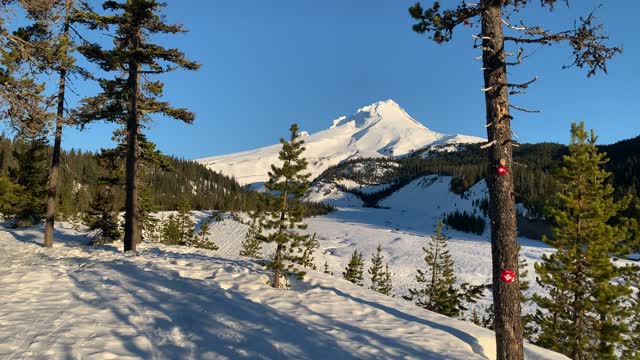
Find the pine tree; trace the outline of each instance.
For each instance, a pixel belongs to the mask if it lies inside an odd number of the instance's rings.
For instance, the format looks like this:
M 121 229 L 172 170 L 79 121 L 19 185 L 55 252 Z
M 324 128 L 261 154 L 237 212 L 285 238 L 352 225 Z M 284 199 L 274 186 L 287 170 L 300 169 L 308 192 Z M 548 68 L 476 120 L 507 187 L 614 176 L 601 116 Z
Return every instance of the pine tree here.
M 628 330 L 625 323 L 630 315 L 630 308 L 627 304 L 631 293 L 629 284 L 612 282 L 623 274 L 608 257 L 616 252 L 618 243 L 626 238 L 627 230 L 623 224 L 615 226 L 608 224 L 609 220 L 627 206 L 629 198 L 614 202 L 612 186 L 606 182 L 610 174 L 600 168 L 606 163 L 605 154 L 598 152 L 595 143 L 597 139 L 592 130 L 590 138 L 584 128 L 584 122 L 577 126 L 574 122 L 571 131 L 571 142 L 569 146 L 569 155 L 563 157 L 562 167 L 558 174 L 559 190 L 554 200 L 555 205 L 548 208 L 548 216 L 554 221 L 553 238 L 542 238 L 546 243 L 557 249 L 556 253 L 542 256 L 542 262 L 535 264 L 538 281 L 547 291 L 548 295 L 535 294 L 533 299 L 540 309 L 534 318 L 541 331 L 537 341 L 540 345 L 565 354 L 574 359 L 596 358 L 600 359 L 613 358 Z
M 18 198 L 18 202 L 12 211 L 14 218 L 14 226 L 21 227 L 27 227 L 40 222 L 45 214 L 45 199 L 47 191 L 47 171 L 46 167 L 47 149 L 47 140 L 42 134 L 32 138 L 18 141 L 14 150 L 13 155 L 16 161 L 16 167 L 9 169 L 9 176 L 15 184 L 20 186 L 21 191 L 17 194 Z
M 388 265 L 387 263 L 385 268 L 382 264 L 384 258 L 385 257 L 381 255 L 382 251 L 381 244 L 379 244 L 376 249 L 376 253 L 372 255 L 370 268 L 368 270 L 369 276 L 370 274 L 371 284 L 370 289 L 385 295 L 391 295 L 392 290 L 392 286 L 390 276 L 391 276 Z
M 197 235 L 189 242 L 189 246 L 199 248 L 211 250 L 218 250 L 218 246 L 213 242 L 208 239 L 210 232 L 209 223 L 209 219 L 206 219 L 201 226 L 199 231 Z
M 184 54 L 177 49 L 169 49 L 147 42 L 155 34 L 173 34 L 186 32 L 181 25 L 172 25 L 164 23 L 160 12 L 166 5 L 156 0 L 128 0 L 123 3 L 115 1 L 104 1 L 103 9 L 117 13 L 104 16 L 89 12 L 79 12 L 77 19 L 93 29 L 105 29 L 115 25 L 114 48 L 110 50 L 103 49 L 101 45 L 94 43 L 81 46 L 78 51 L 106 72 L 115 72 L 115 79 L 99 79 L 102 93 L 94 97 L 84 99 L 78 111 L 79 117 L 83 123 L 99 120 L 125 124 L 127 137 L 125 223 L 124 251 L 135 251 L 137 245 L 141 240 L 141 230 L 139 214 L 138 175 L 140 145 L 138 141 L 142 121 L 147 121 L 152 113 L 156 113 L 188 123 L 192 123 L 196 115 L 182 108 L 173 108 L 168 103 L 156 100 L 163 94 L 163 84 L 159 81 L 148 80 L 148 76 L 169 72 L 179 68 L 191 70 L 199 69 L 199 64 L 185 58 Z
M 190 212 L 190 205 L 188 201 L 185 200 L 178 205 L 178 213 L 176 217 L 178 224 L 179 232 L 180 236 L 179 241 L 179 245 L 187 245 L 192 238 L 194 234 L 195 224 L 191 217 Z
M 93 245 L 110 243 L 120 239 L 122 235 L 120 225 L 118 208 L 116 202 L 114 194 L 111 187 L 107 186 L 97 192 L 90 204 L 90 209 L 86 212 L 85 222 L 91 231 L 96 231 L 93 238 L 89 244 Z
M 276 288 L 280 288 L 280 278 L 285 268 L 285 260 L 300 264 L 300 255 L 303 251 L 303 247 L 310 236 L 297 233 L 296 229 L 306 229 L 306 225 L 302 221 L 304 208 L 298 200 L 303 196 L 309 185 L 308 179 L 310 174 L 304 172 L 307 167 L 307 161 L 301 156 L 305 149 L 303 145 L 304 141 L 299 137 L 298 126 L 294 123 L 290 128 L 290 135 L 289 140 L 281 139 L 282 149 L 279 154 L 279 160 L 283 162 L 280 168 L 272 163 L 269 178 L 265 186 L 269 192 L 277 194 L 276 211 L 271 212 L 264 222 L 264 227 L 267 231 L 271 231 L 265 238 L 265 242 L 276 242 L 276 251 L 269 266 L 273 271 L 273 279 L 271 285 Z M 301 278 L 304 273 L 295 268 L 292 262 L 288 264 L 287 271 Z
M 251 223 L 248 231 L 242 243 L 242 247 L 240 251 L 240 256 L 245 256 L 253 258 L 260 258 L 262 249 L 261 245 L 264 238 L 262 234 L 261 214 L 257 211 L 251 213 Z
M 364 262 L 362 252 L 359 252 L 355 249 L 343 274 L 343 278 L 357 285 L 362 286 L 363 278 L 364 266 Z
M 489 215 L 491 226 L 492 254 L 492 286 L 494 306 L 496 310 L 496 344 L 498 360 L 520 360 L 524 358 L 523 343 L 523 333 L 520 321 L 520 303 L 518 295 L 518 273 L 513 283 L 502 283 L 499 279 L 503 269 L 517 269 L 518 261 L 514 179 L 513 170 L 498 175 L 499 166 L 511 167 L 513 157 L 512 118 L 511 109 L 532 112 L 510 103 L 509 96 L 522 93 L 539 78 L 520 83 L 509 81 L 508 67 L 522 64 L 525 58 L 524 47 L 535 45 L 569 44 L 572 50 L 573 61 L 568 67 L 588 68 L 587 76 L 592 76 L 598 71 L 607 71 L 606 62 L 621 52 L 622 48 L 606 46 L 607 36 L 601 33 L 603 27 L 596 22 L 594 14 L 582 17 L 566 30 L 556 32 L 545 30 L 542 26 L 530 24 L 525 15 L 525 9 L 536 3 L 553 10 L 558 0 L 544 0 L 537 2 L 522 0 L 481 0 L 471 4 L 463 0 L 447 9 L 441 9 L 441 1 L 434 1 L 430 7 L 423 8 L 420 2 L 415 3 L 408 11 L 416 21 L 412 29 L 418 33 L 428 33 L 435 43 L 442 44 L 451 41 L 455 29 L 464 26 L 479 28 L 474 35 L 474 47 L 481 49 L 482 68 L 484 79 L 483 93 L 485 98 L 488 159 L 486 182 L 489 192 Z M 510 44 L 519 47 L 509 59 Z
M 459 317 L 465 308 L 463 302 L 474 302 L 483 292 L 486 286 L 472 286 L 465 283 L 456 288 L 456 277 L 454 273 L 454 263 L 447 247 L 447 237 L 441 233 L 443 222 L 439 221 L 436 227 L 436 233 L 431 238 L 428 248 L 423 248 L 425 255 L 424 259 L 427 265 L 427 272 L 417 268 L 416 282 L 426 285 L 422 288 L 409 289 L 409 295 L 403 297 L 408 300 L 414 301 L 417 306 L 451 317 Z
M 382 262 L 384 257 L 381 254 L 382 251 L 380 242 L 376 249 L 376 253 L 372 255 L 371 261 L 371 265 L 368 271 L 371 281 L 370 290 L 378 291 L 380 281 L 382 276 L 383 268 Z
M 307 237 L 307 239 L 304 239 L 301 248 L 302 248 L 302 252 L 297 263 L 306 268 L 317 270 L 317 267 L 314 262 L 313 252 L 319 248 L 319 243 L 316 237 L 316 232 L 311 237 Z
M 390 272 L 388 263 L 387 263 L 383 272 L 380 278 L 377 291 L 382 294 L 389 296 L 392 296 L 393 286 L 391 278 L 391 272 Z
M 183 233 L 180 227 L 180 223 L 175 214 L 172 214 L 167 217 L 162 224 L 161 229 L 161 242 L 168 245 L 182 245 L 182 235 Z
M 0 219 L 2 219 L 9 214 L 13 212 L 14 208 L 19 204 L 19 198 L 18 194 L 23 190 L 19 186 L 14 183 L 6 176 L 0 175 Z

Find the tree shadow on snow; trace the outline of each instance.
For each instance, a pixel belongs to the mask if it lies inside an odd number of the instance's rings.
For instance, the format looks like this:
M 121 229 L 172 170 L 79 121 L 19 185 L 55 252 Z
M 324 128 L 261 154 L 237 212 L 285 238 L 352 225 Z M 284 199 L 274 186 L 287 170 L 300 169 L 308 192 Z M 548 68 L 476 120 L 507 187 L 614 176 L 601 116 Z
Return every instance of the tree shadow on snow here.
M 397 318 L 420 324 L 446 332 L 466 343 L 470 346 L 473 352 L 478 355 L 486 358 L 483 348 L 475 337 L 461 330 L 450 326 L 414 316 L 393 308 L 374 302 L 369 301 L 356 297 L 332 287 L 327 287 L 319 284 L 318 289 L 327 290 L 358 303 L 372 307 L 383 311 Z
M 93 267 L 84 268 L 82 274 L 70 271 L 69 276 L 74 282 L 77 290 L 72 295 L 92 308 L 107 308 L 122 325 L 134 330 L 134 335 L 126 335 L 119 331 L 111 332 L 132 355 L 144 358 L 215 358 L 226 357 L 232 359 L 364 359 L 369 358 L 342 346 L 324 328 L 312 326 L 272 307 L 255 302 L 232 290 L 223 290 L 213 278 L 203 280 L 180 277 L 177 271 L 160 268 L 145 269 L 142 263 L 116 260 L 96 263 Z M 362 346 L 370 346 L 366 338 L 374 338 L 381 344 L 424 359 L 442 359 L 440 355 L 404 343 L 399 339 L 387 338 L 341 323 L 337 325 L 356 335 L 353 342 L 360 342 Z M 142 346 L 136 339 L 139 335 L 146 337 L 152 348 Z M 229 260 L 210 257 L 210 264 L 221 262 L 228 264 Z M 70 262 L 87 263 L 85 258 L 66 258 Z M 123 293 L 131 297 L 127 300 L 116 298 Z M 169 257 L 179 258 L 181 254 L 169 253 Z M 199 260 L 205 260 L 208 256 L 198 255 Z

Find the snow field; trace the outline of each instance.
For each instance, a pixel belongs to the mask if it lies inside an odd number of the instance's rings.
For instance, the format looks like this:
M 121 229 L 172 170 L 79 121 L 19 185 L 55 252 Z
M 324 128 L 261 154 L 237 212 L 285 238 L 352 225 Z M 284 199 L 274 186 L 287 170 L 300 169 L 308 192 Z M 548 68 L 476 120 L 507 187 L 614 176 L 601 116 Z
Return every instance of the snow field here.
M 493 333 L 471 324 L 428 312 L 398 300 L 378 294 L 325 274 L 311 270 L 304 282 L 297 282 L 287 291 L 270 288 L 266 283 L 268 274 L 261 265 L 248 259 L 212 251 L 141 243 L 139 255 L 124 254 L 113 246 L 88 247 L 83 245 L 88 239 L 84 234 L 65 228 L 56 229 L 56 246 L 52 249 L 44 249 L 38 244 L 43 232 L 40 228 L 0 231 L 1 262 L 6 265 L 0 281 L 0 357 L 10 359 L 32 358 L 47 359 L 69 358 L 112 359 L 144 358 L 149 359 L 279 359 L 484 359 L 494 357 Z M 558 355 L 529 345 L 527 349 L 528 358 L 563 358 Z

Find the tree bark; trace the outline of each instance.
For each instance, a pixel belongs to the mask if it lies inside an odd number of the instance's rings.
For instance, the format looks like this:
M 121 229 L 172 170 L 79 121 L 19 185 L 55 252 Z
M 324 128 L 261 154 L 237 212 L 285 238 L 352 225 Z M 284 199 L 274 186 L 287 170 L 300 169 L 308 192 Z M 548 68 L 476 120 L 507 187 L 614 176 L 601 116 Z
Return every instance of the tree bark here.
M 141 232 L 139 224 L 138 187 L 137 188 L 138 168 L 138 130 L 139 126 L 137 105 L 138 99 L 139 75 L 138 63 L 136 59 L 131 59 L 128 64 L 128 71 L 129 73 L 127 83 L 128 96 L 127 117 L 127 144 L 126 167 L 126 190 L 125 213 L 124 251 L 136 251 L 138 245 L 141 241 Z M 136 51 L 140 42 L 141 34 L 139 26 L 131 36 L 130 41 L 130 51 Z
M 67 68 L 62 64 L 59 73 L 59 81 L 57 110 L 56 117 L 56 123 L 54 143 L 50 172 L 45 223 L 45 229 L 43 245 L 48 248 L 53 247 L 53 237 L 56 209 L 56 203 L 57 189 L 59 181 L 62 131 L 64 123 L 64 108 Z M 63 32 L 64 37 L 68 39 L 70 26 L 69 19 L 71 0 L 67 0 L 66 5 L 66 10 L 64 27 Z M 64 56 L 68 56 L 66 50 Z
M 278 244 L 277 247 L 274 259 L 275 267 L 274 266 L 273 283 L 273 287 L 276 288 L 280 288 L 280 276 L 281 272 L 279 267 L 281 266 L 282 262 L 282 244 Z
M 512 118 L 509 113 L 508 94 L 503 33 L 501 20 L 503 0 L 487 0 L 482 14 L 483 58 L 486 110 L 487 135 L 489 142 L 496 141 L 489 149 L 488 174 L 486 180 L 489 191 L 489 214 L 491 226 L 493 285 L 493 298 L 495 310 L 495 326 L 497 357 L 498 360 L 520 360 L 524 358 L 523 349 L 523 333 L 521 319 L 519 284 L 518 247 L 516 233 L 516 217 L 513 184 L 511 132 L 510 122 Z M 506 269 L 514 271 L 517 277 L 510 285 L 500 280 L 501 272 Z M 507 166 L 508 172 L 499 176 L 496 169 L 501 165 Z

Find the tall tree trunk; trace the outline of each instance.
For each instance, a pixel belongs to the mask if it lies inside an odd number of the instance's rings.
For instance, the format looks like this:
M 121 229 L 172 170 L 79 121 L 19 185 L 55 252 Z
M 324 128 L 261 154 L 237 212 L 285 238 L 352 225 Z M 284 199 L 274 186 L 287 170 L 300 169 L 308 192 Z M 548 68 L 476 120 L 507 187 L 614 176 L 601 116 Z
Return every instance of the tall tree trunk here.
M 49 248 L 53 246 L 53 237 L 56 209 L 56 205 L 57 189 L 59 181 L 62 131 L 64 122 L 64 108 L 65 96 L 66 78 L 67 72 L 66 65 L 62 65 L 59 72 L 59 83 L 55 135 L 51 166 L 50 170 L 49 185 L 47 199 L 47 207 L 44 240 L 44 246 Z M 66 5 L 66 10 L 63 32 L 64 37 L 68 39 L 69 33 L 69 17 L 71 4 L 71 0 L 67 0 Z M 65 51 L 64 57 L 68 57 L 68 52 Z M 63 64 L 66 64 L 66 59 L 63 59 Z
M 283 244 L 278 243 L 274 259 L 273 287 L 278 289 L 280 286 L 280 275 L 281 273 L 280 268 L 282 264 L 283 259 L 282 258 Z M 286 219 L 287 201 L 288 192 L 285 190 L 281 207 L 280 221 L 280 225 L 279 231 L 283 231 L 283 228 L 287 228 L 284 224 Z M 287 183 L 288 185 L 288 180 L 285 180 L 285 188 Z
M 501 21 L 503 0 L 489 0 L 482 14 L 482 36 L 486 38 L 483 42 L 483 57 L 486 111 L 487 134 L 489 142 L 496 141 L 489 149 L 488 174 L 486 180 L 490 193 L 489 212 L 491 224 L 493 283 L 493 298 L 495 310 L 495 327 L 497 354 L 497 360 L 523 360 L 523 335 L 519 291 L 518 247 L 516 233 L 516 221 L 515 202 L 513 190 L 512 153 L 510 122 L 512 118 L 509 113 L 507 80 L 503 34 Z M 516 278 L 510 285 L 500 280 L 501 272 L 506 269 L 516 272 Z M 502 164 L 510 170 L 504 175 L 497 175 L 497 168 Z
M 278 243 L 274 259 L 274 264 L 273 285 L 274 288 L 279 288 L 280 286 L 280 273 L 281 275 L 280 267 L 282 263 L 282 249 L 283 245 Z
M 124 251 L 136 251 L 137 244 L 141 242 L 141 232 L 139 224 L 138 188 L 137 184 L 138 158 L 138 130 L 139 126 L 137 105 L 138 99 L 139 76 L 137 60 L 133 59 L 128 62 L 128 68 L 129 76 L 127 82 L 128 98 L 127 139 L 126 174 L 125 228 L 124 241 Z M 130 40 L 130 50 L 137 50 L 140 40 L 140 30 L 138 27 Z

